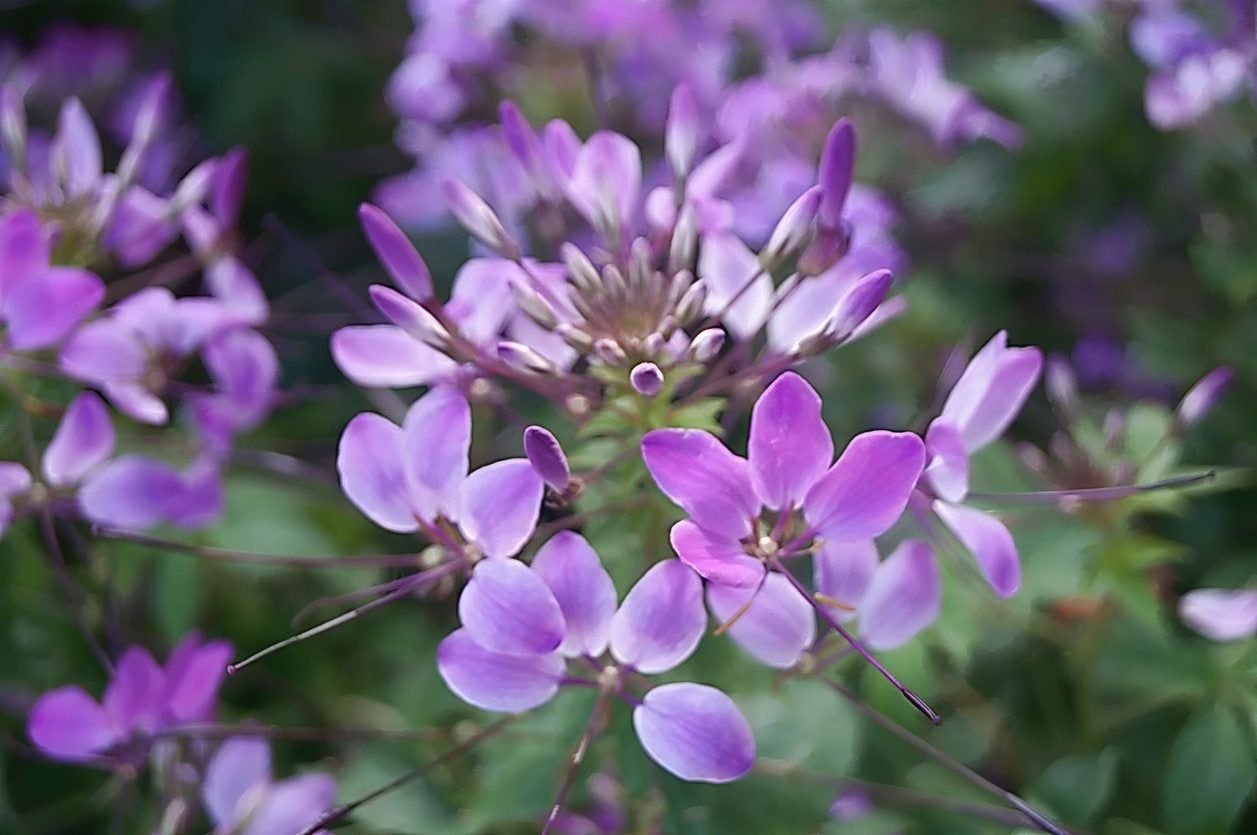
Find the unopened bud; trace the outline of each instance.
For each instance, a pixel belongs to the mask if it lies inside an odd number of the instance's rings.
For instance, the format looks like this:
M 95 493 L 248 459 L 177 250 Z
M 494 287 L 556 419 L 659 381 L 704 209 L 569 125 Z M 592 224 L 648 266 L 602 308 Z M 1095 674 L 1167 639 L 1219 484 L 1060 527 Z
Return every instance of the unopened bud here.
M 419 341 L 442 352 L 448 351 L 452 340 L 450 334 L 432 314 L 418 303 L 390 287 L 382 285 L 372 285 L 368 291 L 370 298 L 377 309 L 391 322 Z
M 893 281 L 891 271 L 883 269 L 869 274 L 859 279 L 839 302 L 831 321 L 835 341 L 846 340 L 871 315 L 884 300 Z
M 698 333 L 691 342 L 687 350 L 687 356 L 694 361 L 701 363 L 706 363 L 715 358 L 720 352 L 724 345 L 726 338 L 725 332 L 719 328 L 709 328 Z
M 7 84 L 0 88 L 0 135 L 9 154 L 11 167 L 20 170 L 25 167 L 27 128 L 26 116 L 22 96 L 14 86 Z
M 553 363 L 532 348 L 517 342 L 505 340 L 498 343 L 497 352 L 500 359 L 515 368 L 526 371 L 544 374 L 551 374 L 557 370 Z
M 651 246 L 645 238 L 639 237 L 632 243 L 627 277 L 630 287 L 639 292 L 648 285 L 653 272 L 652 263 L 653 254 Z
M 618 268 L 613 264 L 608 264 L 602 269 L 603 283 L 606 290 L 614 297 L 621 299 L 627 299 L 630 295 L 628 286 L 623 275 Z
M 596 339 L 593 345 L 593 352 L 596 358 L 606 364 L 615 366 L 622 365 L 627 362 L 627 355 L 617 342 L 609 338 Z
M 804 249 L 799 258 L 797 267 L 800 274 L 810 277 L 821 275 L 832 267 L 846 255 L 850 247 L 850 235 L 845 223 L 832 228 L 819 228 L 817 233 Z
M 448 176 L 442 182 L 442 190 L 448 206 L 455 218 L 471 235 L 502 257 L 511 260 L 517 260 L 521 255 L 519 247 L 509 235 L 499 218 L 486 201 L 459 180 Z
M 582 354 L 588 353 L 593 347 L 593 339 L 585 330 L 568 323 L 559 323 L 555 329 L 556 333 L 570 346 Z
M 674 90 L 670 101 L 665 132 L 665 151 L 669 163 L 677 180 L 683 180 L 692 168 L 697 150 L 699 135 L 698 110 L 696 99 L 691 88 L 686 83 L 681 83 Z
M 581 293 L 593 295 L 601 290 L 601 280 L 596 268 L 582 250 L 569 242 L 563 244 L 560 250 L 561 256 L 572 282 Z
M 1200 421 L 1211 411 L 1233 381 L 1234 375 L 1229 367 L 1222 366 L 1208 373 L 1189 390 L 1177 407 L 1176 416 L 1179 423 L 1184 427 L 1191 427 Z
M 1075 375 L 1067 360 L 1054 354 L 1047 360 L 1045 375 L 1045 387 L 1050 400 L 1065 414 L 1071 414 L 1075 411 L 1078 400 L 1078 387 Z
M 787 208 L 771 234 L 768 242 L 759 255 L 760 265 L 769 271 L 804 245 L 812 235 L 821 198 L 821 190 L 817 187 L 812 187 L 805 192 Z
M 666 341 L 662 334 L 655 332 L 647 336 L 642 342 L 642 352 L 649 356 L 655 356 L 660 354 L 666 345 Z
M 207 198 L 216 169 L 217 159 L 210 159 L 202 162 L 192 169 L 179 183 L 171 200 L 171 210 L 173 214 L 178 215 L 188 208 L 201 203 Z
M 673 228 L 669 247 L 669 270 L 674 273 L 680 270 L 689 268 L 693 266 L 699 238 L 697 212 L 687 203 L 682 209 Z
M 570 469 L 565 453 L 555 436 L 545 428 L 538 426 L 528 426 L 524 433 L 524 448 L 526 456 L 537 475 L 556 491 L 561 493 L 566 490 L 570 479 Z
M 660 369 L 653 363 L 647 362 L 636 365 L 630 373 L 630 382 L 635 391 L 646 397 L 654 397 L 662 390 L 663 382 L 663 375 Z
M 702 314 L 708 295 L 707 284 L 701 279 L 694 282 L 684 294 L 676 305 L 675 314 L 678 323 L 683 327 L 698 319 Z
M 535 291 L 523 284 L 516 284 L 513 288 L 518 306 L 522 311 L 545 330 L 554 330 L 558 324 L 558 319 L 550 305 Z

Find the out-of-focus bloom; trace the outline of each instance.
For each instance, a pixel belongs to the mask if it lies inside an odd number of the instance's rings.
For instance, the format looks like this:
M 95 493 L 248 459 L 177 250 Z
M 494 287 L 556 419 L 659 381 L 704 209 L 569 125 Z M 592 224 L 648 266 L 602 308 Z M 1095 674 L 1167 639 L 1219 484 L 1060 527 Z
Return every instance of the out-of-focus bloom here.
M 33 744 L 50 758 L 77 761 L 103 756 L 123 762 L 138 762 L 151 743 L 153 735 L 166 728 L 211 720 L 214 716 L 218 691 L 233 649 L 224 641 L 204 642 L 193 632 L 174 649 L 163 669 L 143 647 L 130 647 L 121 657 L 99 704 L 79 686 L 68 686 L 45 693 L 33 704 L 28 719 L 27 733 Z
M 830 818 L 840 822 L 848 822 L 856 820 L 872 812 L 874 808 L 874 804 L 866 792 L 857 788 L 842 790 L 830 806 Z
M 1186 624 L 1201 635 L 1214 641 L 1225 642 L 1247 639 L 1257 633 L 1257 589 L 1198 589 L 1185 594 L 1179 601 L 1178 613 Z
M 1177 407 L 1176 414 L 1178 421 L 1185 427 L 1193 426 L 1202 420 L 1214 407 L 1222 396 L 1230 386 L 1234 378 L 1233 372 L 1228 367 L 1219 367 L 1202 377 L 1184 396 Z
M 303 831 L 315 823 L 334 804 L 337 788 L 335 780 L 327 774 L 312 773 L 277 781 L 273 779 L 269 745 L 264 739 L 251 737 L 225 739 L 207 765 L 201 791 L 203 802 L 218 835 L 286 835 Z

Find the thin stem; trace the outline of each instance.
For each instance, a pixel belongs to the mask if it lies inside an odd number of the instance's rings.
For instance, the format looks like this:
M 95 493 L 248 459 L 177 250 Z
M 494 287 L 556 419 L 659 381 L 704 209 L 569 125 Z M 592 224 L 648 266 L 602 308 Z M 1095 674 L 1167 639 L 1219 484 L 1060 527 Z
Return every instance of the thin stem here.
M 1184 487 L 1212 480 L 1216 477 L 1216 471 L 1211 470 L 1204 473 L 1169 478 L 1148 484 L 1076 489 L 1072 490 L 1002 493 L 970 493 L 968 498 L 980 501 L 1028 503 L 1045 502 L 1057 502 L 1063 500 L 1092 501 L 1107 501 L 1116 500 L 1139 494 Z
M 921 697 L 904 685 L 874 656 L 829 613 L 826 607 L 819 604 L 813 596 L 811 591 L 778 561 L 774 559 L 774 566 L 808 602 L 817 612 L 825 623 L 845 640 L 889 682 L 920 712 L 934 725 L 941 724 L 941 718 Z
M 294 629 L 313 612 L 321 608 L 354 602 L 379 594 L 384 594 L 409 583 L 421 572 L 417 572 L 367 587 L 337 595 L 319 598 L 305 605 L 291 619 L 290 624 Z
M 611 691 L 604 687 L 599 693 L 586 726 L 571 754 L 565 776 L 549 814 L 543 826 L 541 835 L 548 835 L 562 809 L 573 786 L 579 769 L 593 740 L 597 734 L 606 709 Z
M 167 550 L 216 561 L 312 568 L 393 568 L 415 567 L 417 557 L 410 555 L 309 556 L 246 552 L 180 542 L 146 534 L 96 526 L 93 530 L 94 535 L 104 538 L 135 543 L 158 549 Z
M 1067 835 L 1066 830 L 1016 795 L 1002 788 L 940 750 L 866 704 L 843 685 L 822 676 L 816 678 L 824 683 L 846 700 L 863 716 L 923 754 L 980 788 L 1008 802 L 1021 813 L 1039 830 L 1057 835 Z
M 162 729 L 153 734 L 154 738 L 167 737 L 201 739 L 222 739 L 234 737 L 260 737 L 308 742 L 325 742 L 349 739 L 391 740 L 404 741 L 433 738 L 439 734 L 432 729 L 405 730 L 361 727 L 290 727 L 270 725 L 259 725 L 189 724 Z
M 508 715 L 433 759 L 399 776 L 357 799 L 334 808 L 323 814 L 314 822 L 301 831 L 298 835 L 311 835 L 345 818 L 357 809 L 393 791 L 441 766 L 454 760 L 471 750 L 482 741 L 501 731 L 518 717 L 514 715 Z
M 93 653 L 111 675 L 114 671 L 113 662 L 95 635 L 84 613 L 86 598 L 81 589 L 69 573 L 55 528 L 55 523 L 50 510 L 46 505 L 41 505 L 38 512 L 39 523 L 46 546 L 53 572 L 68 598 L 74 619 Z

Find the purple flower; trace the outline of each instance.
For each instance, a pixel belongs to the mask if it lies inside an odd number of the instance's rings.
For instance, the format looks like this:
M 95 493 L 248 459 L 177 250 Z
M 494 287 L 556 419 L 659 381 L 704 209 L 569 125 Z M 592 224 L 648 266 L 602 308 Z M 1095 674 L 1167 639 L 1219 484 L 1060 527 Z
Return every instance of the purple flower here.
M 49 348 L 62 340 L 100 304 L 104 294 L 104 283 L 93 274 L 81 269 L 50 266 L 50 237 L 33 211 L 21 210 L 0 218 L 0 322 L 5 327 L 4 350 L 28 351 Z
M 962 504 L 969 491 L 969 457 L 1001 436 L 1021 409 L 1037 381 L 1042 368 L 1042 354 L 1036 347 L 1007 348 L 1007 333 L 1001 330 L 975 355 L 947 397 L 940 415 L 932 422 L 925 437 L 931 458 L 922 478 L 935 498 L 932 509 L 974 556 L 984 576 L 999 595 L 1007 597 L 1016 592 L 1020 582 L 1020 564 L 1015 544 L 1006 526 L 993 515 Z
M 1234 373 L 1227 367 L 1223 366 L 1215 369 L 1204 376 L 1184 395 L 1176 410 L 1177 419 L 1183 426 L 1190 427 L 1200 422 L 1214 407 L 1222 396 L 1230 386 L 1234 378 Z
M 63 687 L 43 694 L 32 707 L 28 719 L 27 733 L 33 744 L 49 757 L 70 762 L 102 756 L 128 761 L 143 759 L 135 754 L 146 749 L 152 735 L 166 728 L 211 720 L 215 711 L 217 694 L 233 649 L 224 641 L 203 642 L 197 633 L 191 633 L 173 650 L 164 668 L 142 647 L 131 647 L 123 653 L 99 704 L 79 686 Z
M 1257 589 L 1197 589 L 1184 595 L 1179 602 L 1179 615 L 1188 626 L 1210 640 L 1225 642 L 1243 640 L 1257 634 Z
M 219 332 L 206 343 L 203 350 L 203 360 L 214 386 L 214 393 L 193 398 L 191 408 L 199 431 L 206 444 L 219 455 L 225 455 L 235 434 L 255 428 L 269 413 L 275 399 L 279 375 L 279 363 L 273 347 L 261 334 L 248 328 L 238 327 Z
M 252 737 L 240 737 L 224 740 L 206 767 L 202 790 L 202 798 L 217 835 L 293 835 L 316 823 L 335 801 L 337 785 L 330 776 L 318 772 L 277 781 L 273 779 L 269 745 L 265 740 Z
M 707 625 L 700 578 L 678 560 L 667 560 L 649 569 L 616 608 L 616 592 L 596 553 L 580 535 L 563 531 L 541 548 L 531 568 L 515 561 L 485 560 L 478 565 L 458 604 L 462 627 L 443 641 L 438 652 L 438 670 L 447 684 L 462 700 L 486 710 L 518 712 L 541 706 L 567 683 L 565 657 L 585 657 L 599 669 L 595 685 L 634 704 L 633 724 L 643 748 L 661 767 L 685 780 L 721 783 L 735 780 L 749 772 L 754 760 L 754 742 L 750 728 L 732 700 L 716 688 L 690 683 L 669 683 L 652 688 L 640 700 L 626 691 L 634 674 L 655 675 L 672 670 L 693 654 Z

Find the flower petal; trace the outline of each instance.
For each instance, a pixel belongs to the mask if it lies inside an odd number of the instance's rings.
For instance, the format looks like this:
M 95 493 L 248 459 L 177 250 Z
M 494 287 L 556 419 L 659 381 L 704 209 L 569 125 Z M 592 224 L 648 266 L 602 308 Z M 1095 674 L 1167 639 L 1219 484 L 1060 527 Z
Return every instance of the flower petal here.
M 1257 589 L 1198 589 L 1184 594 L 1179 603 L 1179 615 L 1187 625 L 1200 634 L 1214 641 L 1233 641 L 1245 639 L 1257 633 Z
M 263 803 L 251 816 L 241 835 L 286 835 L 290 833 L 300 833 L 313 824 L 331 807 L 335 800 L 337 787 L 335 782 L 330 776 L 323 774 L 310 774 L 287 779 L 268 787 Z
M 969 452 L 976 451 L 1000 436 L 1020 410 L 1038 378 L 1042 365 L 1042 353 L 1036 348 L 1006 348 L 1007 334 L 1001 330 L 973 358 L 947 398 L 940 417 L 960 430 Z
M 708 622 L 702 599 L 702 584 L 697 575 L 679 560 L 669 559 L 657 564 L 647 571 L 629 592 L 612 620 L 610 641 L 612 654 L 619 661 L 648 676 L 673 669 L 691 655 L 700 641 Z
M 125 734 L 139 732 L 150 733 L 156 729 L 161 718 L 165 685 L 164 672 L 148 651 L 140 647 L 131 647 L 124 652 L 117 665 L 112 679 L 103 696 L 102 704 L 112 726 Z
M 818 394 L 803 378 L 790 371 L 778 377 L 760 396 L 752 412 L 748 453 L 752 482 L 762 502 L 769 508 L 778 509 L 798 505 L 811 487 L 833 461 L 833 442 L 828 428 L 821 417 L 822 402 Z
M 269 745 L 264 739 L 256 737 L 240 737 L 224 740 L 206 767 L 202 788 L 202 796 L 207 812 L 215 825 L 224 830 L 230 830 L 239 818 L 240 801 L 252 788 L 268 784 L 271 778 L 271 759 Z
M 432 279 L 429 270 L 416 249 L 404 233 L 391 218 L 380 209 L 368 203 L 363 203 L 359 208 L 359 218 L 365 234 L 380 261 L 400 289 L 413 299 L 423 301 L 433 295 Z
M 60 341 L 99 305 L 104 295 L 104 284 L 96 275 L 81 269 L 66 267 L 54 267 L 11 284 L 6 288 L 3 302 L 9 343 L 15 350 L 31 350 L 49 347 Z
M 164 463 L 139 456 L 122 456 L 111 461 L 91 475 L 79 492 L 78 500 L 84 515 L 96 523 L 128 530 L 142 530 L 166 519 L 173 502 L 179 500 L 183 487 L 179 474 Z
M 688 520 L 683 520 L 672 527 L 670 538 L 672 547 L 681 560 L 707 580 L 736 587 L 744 587 L 757 585 L 764 572 L 764 563 L 747 554 L 738 540 L 709 532 Z
M 0 461 L 0 499 L 7 499 L 26 492 L 32 487 L 32 479 L 29 471 L 22 465 L 16 462 Z
M 466 629 L 459 629 L 443 640 L 437 654 L 438 671 L 449 688 L 462 700 L 481 709 L 512 713 L 525 711 L 545 703 L 556 693 L 565 668 L 565 661 L 560 653 L 519 655 L 497 652 L 481 647 Z
M 845 610 L 831 606 L 829 611 L 839 622 L 855 618 L 855 613 L 868 589 L 880 562 L 879 553 L 872 539 L 843 542 L 826 542 L 813 558 L 813 568 L 815 589 L 822 594 L 849 607 Z
M 934 493 L 948 502 L 957 503 L 963 501 L 968 492 L 969 480 L 969 454 L 961 434 L 955 427 L 940 418 L 931 423 L 926 434 L 926 442 L 930 459 L 923 475 Z
M 752 519 L 759 515 L 760 503 L 752 486 L 748 462 L 729 451 L 716 437 L 705 431 L 690 429 L 662 429 L 646 433 L 641 442 L 642 455 L 647 467 L 659 488 L 667 497 L 684 509 L 695 522 L 706 529 L 739 538 L 750 533 Z
M 567 188 L 570 202 L 592 226 L 605 232 L 623 233 L 636 208 L 642 175 L 642 163 L 639 149 L 631 140 L 617 133 L 605 130 L 596 132 L 587 140 L 577 155 Z
M 541 577 L 523 563 L 509 559 L 485 559 L 477 565 L 459 600 L 458 611 L 462 625 L 480 646 L 493 651 L 520 654 L 544 654 L 556 650 L 563 640 L 565 627 L 564 616 L 555 597 Z
M 492 557 L 509 557 L 518 553 L 533 534 L 540 514 L 540 504 L 544 494 L 544 485 L 526 459 L 508 459 L 479 468 L 463 482 L 459 520 L 460 527 L 470 540 L 480 545 L 486 555 Z
M 755 658 L 768 666 L 783 669 L 793 666 L 816 637 L 815 614 L 811 604 L 800 595 L 784 576 L 774 572 L 768 574 L 761 588 L 737 588 L 714 583 L 708 585 L 707 600 L 715 617 L 722 622 L 728 621 L 753 597 L 751 605 L 728 629 L 728 634 Z
M 331 350 L 333 358 L 341 372 L 355 384 L 370 387 L 405 387 L 425 384 L 453 373 L 458 366 L 452 359 L 406 334 L 402 329 L 392 325 L 367 325 L 341 328 L 331 335 Z
M 992 515 L 964 505 L 954 505 L 938 500 L 933 503 L 933 508 L 940 518 L 973 555 L 987 581 L 1000 596 L 1009 597 L 1017 591 L 1020 583 L 1020 567 L 1018 554 L 1011 534 L 1005 525 Z
M 929 544 L 919 540 L 909 540 L 902 543 L 879 567 L 859 608 L 860 636 L 867 646 L 874 650 L 888 650 L 902 645 L 936 620 L 941 606 L 941 587 L 938 569 Z
M 80 687 L 70 686 L 44 693 L 33 705 L 28 718 L 27 733 L 32 743 L 46 754 L 57 759 L 76 760 L 107 750 L 119 740 L 103 708 Z
M 392 532 L 403 533 L 413 532 L 419 528 L 409 496 L 404 470 L 404 439 L 402 429 L 381 416 L 373 413 L 361 413 L 351 420 L 342 434 L 338 450 L 337 465 L 342 490 L 356 507 L 378 525 Z
M 712 687 L 689 683 L 673 683 L 657 687 L 648 692 L 633 714 L 634 728 L 645 752 L 661 767 L 683 780 L 716 783 L 731 782 L 747 774 L 755 762 L 755 743 L 751 729 L 738 708 L 726 694 Z
M 99 396 L 92 392 L 81 392 L 69 405 L 43 457 L 42 468 L 47 483 L 54 487 L 65 487 L 79 482 L 88 473 L 111 455 L 115 445 L 115 433 L 107 408 Z
M 75 378 L 95 384 L 134 381 L 143 374 L 147 366 L 147 352 L 134 330 L 123 323 L 106 318 L 89 323 L 78 330 L 60 352 L 59 362 L 62 369 Z
M 924 465 L 925 451 L 923 441 L 914 434 L 878 430 L 864 433 L 854 438 L 835 464 L 817 481 L 804 500 L 804 512 L 808 522 L 828 541 L 848 541 L 876 537 L 891 527 L 902 513 Z
M 773 288 L 772 280 L 762 269 L 754 253 L 735 235 L 723 231 L 703 236 L 698 265 L 699 274 L 709 290 L 704 309 L 709 316 L 723 312 L 723 320 L 731 333 L 740 341 L 749 338 L 762 327 L 770 307 Z
M 68 98 L 62 105 L 58 122 L 58 127 L 51 150 L 53 167 L 58 178 L 65 186 L 68 196 L 77 198 L 95 187 L 101 180 L 103 168 L 101 147 L 98 134 L 86 109 L 77 98 Z
M 403 424 L 405 453 L 403 463 L 405 478 L 417 510 L 423 518 L 430 519 L 440 513 L 451 519 L 457 518 L 460 487 L 467 476 L 471 433 L 471 417 L 470 406 L 464 396 L 454 388 L 433 388 L 410 407 Z
M 180 722 L 206 721 L 212 717 L 219 689 L 225 676 L 228 663 L 232 656 L 232 646 L 224 641 L 211 641 L 203 644 L 195 633 L 187 638 L 173 651 L 166 663 L 165 708 L 169 715 Z
M 558 603 L 566 623 L 566 631 L 560 649 L 565 655 L 599 656 L 605 651 L 609 638 L 611 620 L 615 613 L 618 599 L 613 581 L 602 565 L 598 555 L 583 536 L 570 531 L 563 531 L 556 534 L 541 547 L 532 562 L 532 569 L 548 586 Z

